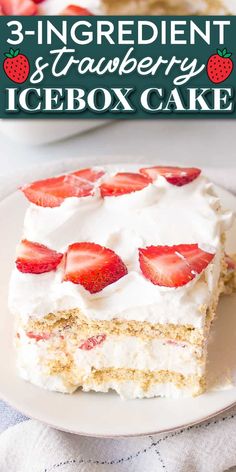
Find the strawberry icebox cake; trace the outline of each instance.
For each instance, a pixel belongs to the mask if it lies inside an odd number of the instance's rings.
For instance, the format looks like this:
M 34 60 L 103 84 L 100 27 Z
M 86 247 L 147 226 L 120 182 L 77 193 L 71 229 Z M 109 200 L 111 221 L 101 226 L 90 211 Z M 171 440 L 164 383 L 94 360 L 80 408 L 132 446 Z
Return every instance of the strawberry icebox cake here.
M 56 14 L 71 15 L 88 15 L 92 14 L 99 15 L 164 15 L 219 15 L 236 14 L 236 5 L 235 0 L 118 0 L 70 0 L 0 0 L 0 13 L 6 15 L 35 15 L 39 14 L 52 15 Z
M 236 284 L 234 259 L 225 254 L 226 231 L 232 224 L 232 213 L 222 210 L 214 188 L 198 168 L 131 166 L 119 167 L 105 166 L 84 169 L 24 185 L 21 189 L 29 204 L 25 217 L 22 239 L 17 248 L 16 263 L 10 282 L 10 308 L 15 317 L 15 338 L 18 371 L 22 378 L 49 390 L 71 393 L 79 388 L 101 392 L 114 390 L 123 398 L 139 398 L 159 396 L 173 397 L 194 396 L 204 392 L 206 384 L 207 345 L 219 298 L 222 293 L 231 293 Z

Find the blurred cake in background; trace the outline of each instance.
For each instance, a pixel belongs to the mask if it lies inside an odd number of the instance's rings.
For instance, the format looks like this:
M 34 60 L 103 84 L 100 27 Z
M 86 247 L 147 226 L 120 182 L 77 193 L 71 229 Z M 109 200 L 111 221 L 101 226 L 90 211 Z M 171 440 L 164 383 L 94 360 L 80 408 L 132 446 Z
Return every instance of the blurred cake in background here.
M 219 15 L 236 14 L 236 4 L 235 0 L 122 0 L 118 1 L 114 0 L 21 0 L 0 0 L 0 13 L 6 15 L 62 14 L 71 15 L 101 14 L 116 15 L 203 15 L 207 14 L 212 15 Z

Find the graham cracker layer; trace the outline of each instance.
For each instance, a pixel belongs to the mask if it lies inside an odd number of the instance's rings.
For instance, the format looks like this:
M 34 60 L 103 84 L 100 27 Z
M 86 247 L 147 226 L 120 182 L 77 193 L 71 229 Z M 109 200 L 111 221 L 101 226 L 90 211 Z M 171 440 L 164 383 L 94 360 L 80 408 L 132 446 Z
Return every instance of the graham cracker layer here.
M 23 328 L 27 331 L 36 333 L 34 334 L 46 333 L 50 335 L 57 335 L 61 332 L 62 334 L 67 335 L 76 342 L 78 339 L 91 337 L 98 334 L 114 335 L 118 336 L 121 335 L 138 337 L 145 340 L 157 338 L 164 339 L 170 339 L 177 342 L 185 342 L 197 345 L 201 345 L 204 340 L 204 330 L 197 329 L 190 325 L 158 324 L 152 324 L 147 322 L 131 321 L 113 319 L 112 321 L 98 320 L 92 320 L 85 317 L 78 308 L 49 314 L 42 319 L 38 320 L 31 319 L 28 324 Z
M 163 14 L 172 15 L 184 15 L 190 13 L 189 2 L 185 0 L 114 0 L 102 0 L 103 5 L 107 14 L 112 15 L 165 15 Z M 221 0 L 209 0 L 205 2 L 207 7 L 203 10 L 203 8 L 199 9 L 195 14 L 216 14 L 229 13 L 227 8 L 223 7 Z

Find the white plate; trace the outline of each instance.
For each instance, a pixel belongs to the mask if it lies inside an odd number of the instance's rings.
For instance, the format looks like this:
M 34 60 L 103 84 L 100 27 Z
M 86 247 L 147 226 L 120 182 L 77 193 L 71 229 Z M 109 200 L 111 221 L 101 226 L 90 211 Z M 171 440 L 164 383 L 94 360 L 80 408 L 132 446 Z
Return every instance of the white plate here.
M 15 367 L 14 351 L 12 345 L 12 317 L 7 308 L 7 297 L 9 277 L 14 258 L 15 246 L 21 235 L 23 217 L 27 205 L 21 193 L 14 193 L 0 202 L 1 239 L 0 252 L 0 261 L 1 265 L 0 282 L 1 311 L 0 322 L 0 343 L 1 347 L 0 364 L 0 396 L 21 412 L 59 429 L 79 434 L 101 437 L 112 437 L 145 435 L 168 431 L 200 422 L 228 408 L 236 403 L 236 387 L 220 391 L 211 391 L 196 398 L 191 398 L 180 400 L 158 399 L 123 401 L 114 393 L 104 394 L 78 392 L 70 396 L 56 393 L 52 393 L 36 387 L 18 378 Z M 210 347 L 209 357 L 210 361 L 209 369 L 213 379 L 226 379 L 229 369 L 234 370 L 236 366 L 236 295 L 229 297 L 223 297 L 220 303 L 218 317 L 216 322 L 214 339 Z M 236 210 L 236 198 L 220 188 L 219 192 L 225 207 Z M 229 236 L 229 250 L 236 252 L 236 224 Z

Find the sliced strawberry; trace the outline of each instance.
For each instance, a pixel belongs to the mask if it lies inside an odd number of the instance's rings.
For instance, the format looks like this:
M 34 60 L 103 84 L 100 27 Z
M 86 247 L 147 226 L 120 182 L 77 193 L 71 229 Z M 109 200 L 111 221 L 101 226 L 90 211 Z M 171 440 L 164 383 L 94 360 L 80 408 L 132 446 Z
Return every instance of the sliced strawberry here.
M 74 175 L 80 178 L 85 181 L 87 181 L 91 183 L 93 183 L 100 179 L 105 173 L 103 170 L 98 170 L 91 168 L 86 168 L 73 172 L 72 175 Z
M 56 269 L 63 257 L 63 254 L 57 252 L 52 250 L 45 246 L 37 243 L 26 240 L 22 240 L 18 247 L 16 263 L 17 269 L 21 272 L 25 273 L 38 274 L 49 272 Z
M 81 242 L 70 245 L 67 252 L 65 272 L 64 281 L 70 281 L 76 284 L 80 284 L 91 293 L 95 293 L 99 292 L 109 285 L 115 282 L 127 274 L 127 269 L 125 265 L 118 255 L 113 251 L 94 243 L 86 242 Z
M 79 345 L 79 349 L 84 350 L 91 350 L 99 345 L 101 345 L 105 340 L 107 335 L 103 334 L 101 335 L 94 336 L 88 339 L 80 346 Z
M 0 0 L 0 4 L 4 15 L 36 15 L 38 12 L 38 8 L 34 1 L 30 0 Z
M 69 5 L 60 13 L 60 15 L 69 16 L 93 16 L 93 15 L 90 10 L 87 9 L 73 4 Z
M 201 170 L 197 168 L 186 168 L 176 167 L 154 166 L 156 167 L 144 168 L 140 169 L 140 173 L 148 177 L 153 181 L 157 179 L 159 176 L 163 176 L 171 184 L 177 186 L 182 186 L 187 184 L 193 181 L 201 174 Z
M 61 205 L 66 198 L 73 197 L 82 197 L 91 195 L 93 191 L 94 187 L 91 182 L 85 181 L 75 175 L 68 174 L 53 178 L 51 178 L 39 181 L 26 185 L 21 189 L 29 201 L 39 206 L 46 207 L 56 207 Z
M 37 334 L 32 332 L 27 332 L 26 335 L 31 339 L 33 339 L 37 341 L 37 342 L 43 340 L 48 340 L 50 338 L 50 334 L 48 333 Z
M 139 257 L 140 267 L 144 276 L 148 279 L 155 285 L 170 287 L 179 287 L 184 285 L 191 281 L 207 267 L 214 257 L 214 254 L 208 253 L 200 249 L 197 244 L 182 244 L 184 245 L 166 246 L 151 246 L 144 249 L 139 249 Z
M 225 254 L 225 260 L 227 267 L 227 268 L 229 271 L 233 271 L 236 270 L 236 263 L 232 257 L 231 257 L 227 254 Z
M 108 178 L 105 182 L 101 184 L 100 188 L 102 197 L 109 196 L 118 196 L 141 190 L 145 188 L 150 183 L 150 179 L 144 176 L 137 173 L 117 173 L 115 176 Z

